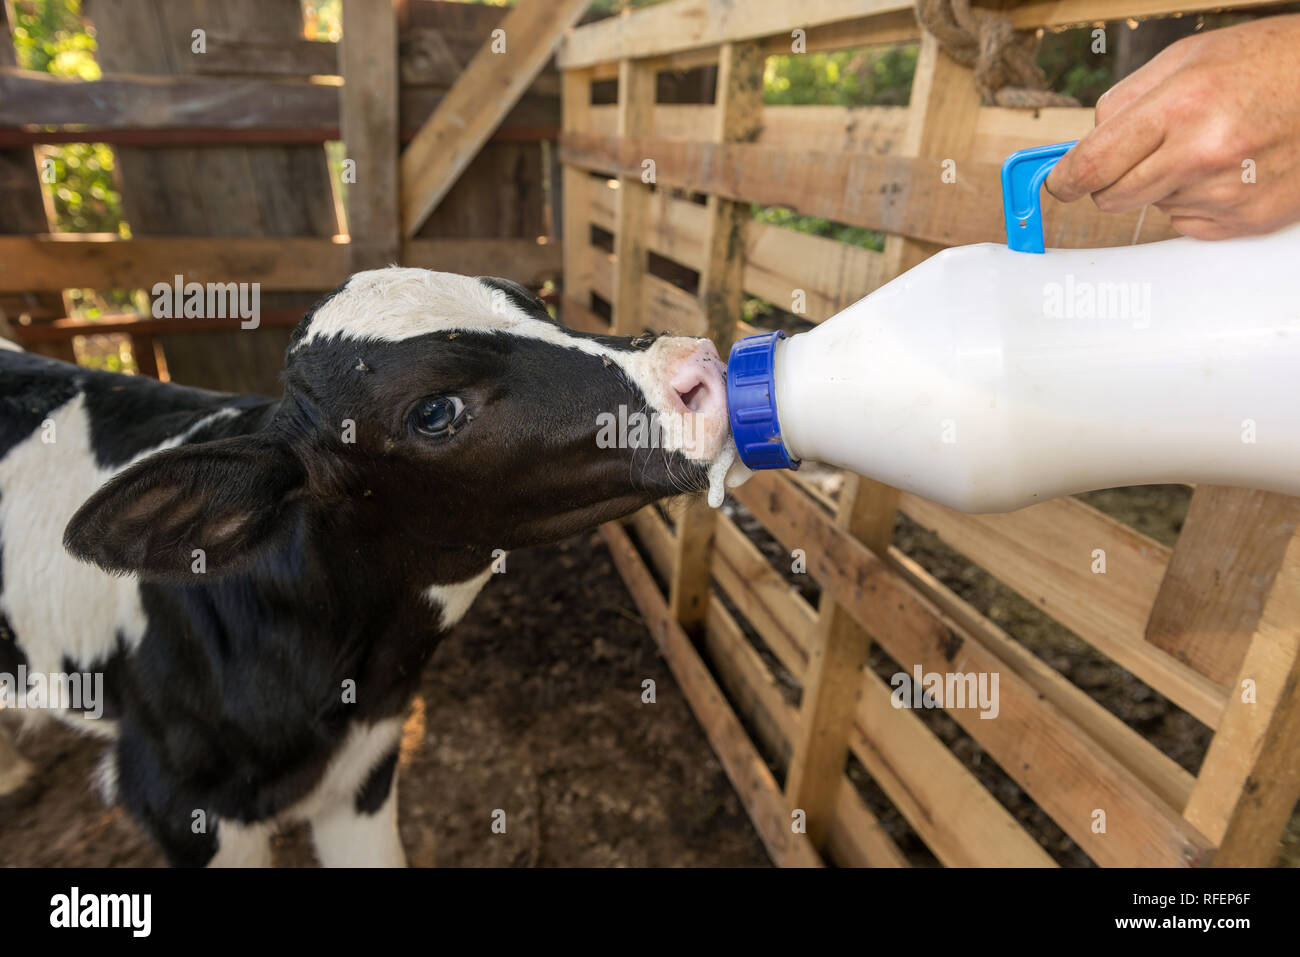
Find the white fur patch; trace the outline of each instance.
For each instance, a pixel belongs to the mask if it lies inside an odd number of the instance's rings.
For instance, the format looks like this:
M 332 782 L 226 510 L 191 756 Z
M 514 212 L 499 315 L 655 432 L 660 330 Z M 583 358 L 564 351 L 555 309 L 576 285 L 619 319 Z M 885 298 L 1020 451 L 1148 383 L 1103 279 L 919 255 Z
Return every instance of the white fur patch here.
M 408 267 L 392 267 L 353 274 L 346 287 L 316 311 L 306 334 L 294 348 L 294 352 L 319 339 L 343 338 L 361 341 L 399 342 L 415 337 L 449 331 L 466 331 L 511 334 L 600 357 L 621 368 L 640 390 L 664 424 L 664 447 L 697 461 L 711 462 L 722 448 L 728 432 L 724 418 L 693 421 L 685 428 L 678 395 L 669 386 L 672 371 L 702 340 L 679 337 L 662 338 L 643 351 L 619 350 L 586 338 L 571 336 L 561 327 L 528 314 L 503 293 L 472 277 Z
M 440 627 L 445 630 L 451 628 L 463 618 L 480 591 L 492 574 L 492 570 L 490 566 L 478 575 L 463 582 L 441 585 L 432 585 L 424 591 L 425 598 L 440 609 Z
M 0 460 L 0 532 L 3 536 L 1 612 L 7 617 L 28 660 L 29 672 L 63 673 L 65 656 L 84 668 L 112 653 L 118 632 L 132 648 L 142 637 L 147 623 L 135 576 L 114 576 L 72 557 L 62 546 L 64 529 L 76 510 L 102 485 L 121 470 L 155 452 L 175 446 L 212 421 L 237 414 L 236 410 L 223 408 L 119 468 L 101 469 L 96 463 L 90 440 L 90 424 L 82 393 L 49 414 L 45 423 Z M 84 720 L 76 716 L 77 727 L 105 734 L 113 734 L 111 722 Z
M 0 349 L 3 349 L 15 351 L 24 351 L 18 344 L 10 340 L 0 337 Z

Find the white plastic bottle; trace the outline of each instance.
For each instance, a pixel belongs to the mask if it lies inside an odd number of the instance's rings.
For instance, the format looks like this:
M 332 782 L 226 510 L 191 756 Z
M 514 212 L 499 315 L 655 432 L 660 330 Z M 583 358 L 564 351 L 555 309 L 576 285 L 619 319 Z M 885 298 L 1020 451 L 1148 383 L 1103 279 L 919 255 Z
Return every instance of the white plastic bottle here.
M 728 398 L 739 458 L 751 468 L 796 467 L 802 458 L 839 466 L 966 512 L 1008 511 L 1070 493 L 1133 484 L 1196 482 L 1252 487 L 1300 495 L 1300 225 L 1268 236 L 1212 242 L 1183 238 L 1140 246 L 1024 254 L 994 243 L 952 248 L 929 259 L 805 334 L 755 336 L 736 344 L 728 367 Z

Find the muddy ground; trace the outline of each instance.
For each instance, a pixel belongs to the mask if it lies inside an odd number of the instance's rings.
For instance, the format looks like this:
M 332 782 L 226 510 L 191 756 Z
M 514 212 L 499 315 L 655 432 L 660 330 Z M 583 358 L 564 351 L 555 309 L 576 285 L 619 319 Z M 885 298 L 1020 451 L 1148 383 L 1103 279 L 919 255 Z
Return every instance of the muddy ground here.
M 726 777 L 651 640 L 598 535 L 584 535 L 557 545 L 510 554 L 506 572 L 489 583 L 471 611 L 435 655 L 404 730 L 400 794 L 401 835 L 411 863 L 420 866 L 766 866 L 767 857 Z M 0 817 L 0 866 L 151 866 L 163 861 L 122 809 L 105 809 L 87 784 L 101 744 L 63 729 L 49 728 L 22 743 L 24 753 L 45 770 L 45 792 L 35 804 Z M 298 828 L 276 840 L 276 863 L 281 866 L 314 865 L 309 836 Z M 656 704 L 642 704 L 642 681 L 656 682 Z M 506 834 L 492 833 L 493 811 L 506 811 Z

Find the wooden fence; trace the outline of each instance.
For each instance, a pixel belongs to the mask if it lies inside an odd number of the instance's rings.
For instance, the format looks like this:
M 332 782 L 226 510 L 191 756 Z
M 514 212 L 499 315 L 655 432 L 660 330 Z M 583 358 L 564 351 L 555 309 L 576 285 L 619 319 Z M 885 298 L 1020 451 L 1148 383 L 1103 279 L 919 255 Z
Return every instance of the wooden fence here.
M 25 348 L 71 361 L 73 336 L 103 333 L 128 334 L 141 372 L 158 376 L 160 359 L 175 381 L 212 388 L 277 393 L 288 333 L 312 301 L 356 270 L 395 262 L 470 274 L 500 275 L 536 287 L 560 275 L 559 225 L 548 219 L 548 151 L 559 131 L 559 76 L 542 67 L 581 3 L 532 4 L 512 26 L 510 51 L 477 65 L 505 83 L 500 96 L 487 96 L 474 71 L 493 32 L 515 14 L 499 8 L 428 0 L 344 0 L 342 43 L 305 40 L 300 0 L 86 0 L 84 8 L 96 27 L 101 80 L 69 80 L 18 69 L 4 5 L 0 3 L 0 314 Z M 106 142 L 114 148 L 124 213 L 133 236 L 52 233 L 32 147 L 67 142 Z M 241 331 L 238 319 L 143 319 L 127 314 L 92 323 L 66 317 L 63 289 L 148 289 L 179 274 L 188 282 L 255 282 L 261 285 L 261 327 Z M 323 144 L 342 138 L 356 174 L 344 190 L 332 179 Z M 347 193 L 347 236 L 338 211 Z
M 792 474 L 766 472 L 734 495 L 785 550 L 801 549 L 821 597 L 814 609 L 731 518 L 698 505 L 670 520 L 654 507 L 603 531 L 621 571 L 775 863 L 904 866 L 908 861 L 845 773 L 852 755 L 941 864 L 1051 866 L 1055 860 L 913 710 L 892 708 L 889 686 L 863 664 L 873 641 L 907 671 L 998 673 L 1001 714 L 985 721 L 972 709 L 948 713 L 1093 862 L 1117 867 L 1271 864 L 1300 787 L 1300 499 L 1237 489 L 1197 487 L 1178 544 L 1172 550 L 1071 497 L 1004 515 L 968 516 L 854 476 L 832 497 Z M 807 0 L 797 3 L 678 0 L 573 30 L 562 45 L 564 221 L 564 321 L 589 330 L 635 333 L 647 327 L 712 337 L 726 354 L 746 293 L 785 306 L 802 290 L 808 320 L 819 322 L 945 245 L 1003 240 L 998 165 L 1014 149 L 1079 137 L 1093 125 L 1091 109 L 1010 110 L 981 106 L 970 72 L 941 54 L 902 0 Z M 900 510 L 1214 732 L 1195 776 L 947 588 L 891 541 Z M 909 107 L 764 106 L 765 57 L 789 52 L 797 30 L 810 51 L 920 41 Z M 1048 246 L 1104 246 L 1156 240 L 1172 234 L 1162 214 L 1103 215 L 1086 202 L 1063 208 L 1049 199 L 1044 207 Z M 1250 3 L 1143 0 L 1062 0 L 1019 4 L 1009 11 L 1017 28 L 1052 27 L 1238 7 Z M 881 253 L 756 221 L 750 205 L 777 206 L 889 234 Z M 717 93 L 707 105 L 659 102 L 660 73 L 715 68 Z M 774 659 L 800 683 L 798 705 L 783 695 L 769 664 Z M 1105 550 L 1106 574 L 1093 574 L 1094 550 Z M 943 182 L 944 160 L 955 160 L 956 183 Z M 617 101 L 600 96 L 616 83 Z

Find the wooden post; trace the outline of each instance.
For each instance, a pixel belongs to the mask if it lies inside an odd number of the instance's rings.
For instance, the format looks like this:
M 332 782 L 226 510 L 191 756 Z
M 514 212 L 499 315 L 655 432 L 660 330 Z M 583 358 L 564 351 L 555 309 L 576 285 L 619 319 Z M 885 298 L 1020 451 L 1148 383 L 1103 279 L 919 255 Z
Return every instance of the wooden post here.
M 574 326 L 572 312 L 577 309 L 587 310 L 590 305 L 590 188 L 591 178 L 585 169 L 565 164 L 562 168 L 561 187 L 563 210 L 561 218 L 561 239 L 563 254 L 563 281 L 562 320 Z M 562 129 L 567 133 L 584 132 L 589 126 L 592 83 L 591 71 L 587 69 L 567 70 L 562 75 Z
M 541 71 L 562 35 L 577 21 L 590 0 L 521 0 L 503 19 L 402 154 L 401 165 L 403 230 L 412 238 L 468 166 L 502 120 Z
M 648 265 L 646 238 L 650 193 L 648 185 L 637 176 L 619 176 L 614 249 L 616 264 L 613 311 L 613 330 L 618 335 L 637 335 L 643 328 L 642 307 L 645 275 Z M 655 94 L 655 74 L 649 62 L 624 59 L 619 64 L 619 86 L 617 116 L 617 135 L 622 138 L 650 135 L 652 131 Z
M 1229 686 L 1239 672 L 1288 547 L 1300 523 L 1300 498 L 1255 490 L 1204 485 L 1197 487 L 1147 624 L 1146 639 L 1219 684 Z
M 707 201 L 704 268 L 700 277 L 699 295 L 708 333 L 724 362 L 730 347 L 743 304 L 743 275 L 746 258 L 746 226 L 752 219 L 749 204 L 710 196 Z M 688 634 L 698 637 L 702 632 L 708 615 L 715 514 L 705 501 L 697 500 L 678 518 L 669 595 L 670 612 Z M 765 54 L 758 43 L 725 43 L 720 47 L 713 138 L 714 142 L 751 142 L 759 135 L 762 119 Z
M 791 808 L 804 811 L 809 837 L 817 848 L 824 845 L 847 755 L 849 734 L 856 714 L 861 669 L 871 644 L 866 633 L 839 604 L 825 596 L 820 604 L 818 626 L 805 675 L 798 736 L 784 788 Z M 939 180 L 943 170 L 941 160 L 969 156 L 974 139 L 979 103 L 972 72 L 944 55 L 931 35 L 923 39 L 913 84 L 904 149 L 907 156 L 934 157 L 934 177 Z M 891 542 L 899 491 L 865 478 L 850 475 L 841 494 L 836 521 L 884 560 Z M 941 247 L 892 235 L 886 241 L 883 281 L 887 281 L 928 257 Z
M 347 216 L 350 238 L 348 271 L 353 272 L 397 263 L 401 259 L 399 185 L 399 126 L 398 105 L 397 16 L 392 0 L 344 0 L 342 9 L 343 35 L 339 57 L 344 83 L 340 103 L 340 126 L 348 160 L 355 164 L 355 181 L 347 184 Z
M 1279 850 L 1278 839 L 1300 795 L 1300 626 L 1300 532 L 1291 538 L 1261 612 L 1226 709 L 1204 761 L 1183 816 L 1219 847 L 1214 859 L 1215 866 L 1268 866 L 1274 863 Z

